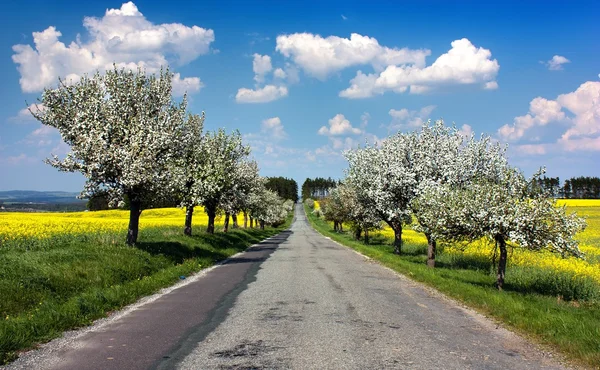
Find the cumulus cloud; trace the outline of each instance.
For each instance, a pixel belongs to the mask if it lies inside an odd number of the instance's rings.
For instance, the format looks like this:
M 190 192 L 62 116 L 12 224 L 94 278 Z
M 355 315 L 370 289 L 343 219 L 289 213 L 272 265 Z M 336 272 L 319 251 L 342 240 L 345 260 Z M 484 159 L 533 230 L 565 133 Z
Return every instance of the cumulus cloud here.
M 450 50 L 436 59 L 432 65 L 425 67 L 417 64 L 411 65 L 390 65 L 382 72 L 378 74 L 365 74 L 358 70 L 356 77 L 352 79 L 350 87 L 340 92 L 340 97 L 353 98 L 364 98 L 382 94 L 388 91 L 402 93 L 410 89 L 410 93 L 422 93 L 442 85 L 469 84 L 481 84 L 487 89 L 494 89 L 498 87 L 495 79 L 500 68 L 497 60 L 491 58 L 490 50 L 474 46 L 467 38 L 452 41 Z
M 288 89 L 284 86 L 267 85 L 263 87 L 255 89 L 256 90 L 245 88 L 240 88 L 236 95 L 236 102 L 241 103 L 264 103 L 273 101 L 279 99 L 288 95 Z
M 28 155 L 24 153 L 19 154 L 21 155 L 2 157 L 0 157 L 0 164 L 12 165 L 12 166 L 16 165 L 29 164 L 35 163 L 39 161 L 39 159 Z
M 318 130 L 318 134 L 328 136 L 353 135 L 357 135 L 363 132 L 358 128 L 353 127 L 343 114 L 338 114 L 328 121 L 330 127 L 323 126 Z
M 172 84 L 172 93 L 176 96 L 181 96 L 185 94 L 185 93 L 190 94 L 197 92 L 204 86 L 199 77 L 187 77 L 182 79 L 179 73 L 175 73 L 173 77 Z
M 566 118 L 565 113 L 561 111 L 561 107 L 558 102 L 540 97 L 537 97 L 530 102 L 530 106 L 529 113 L 525 115 L 516 117 L 512 125 L 507 124 L 501 127 L 498 131 L 499 136 L 505 140 L 512 141 L 520 139 L 524 135 L 526 131 L 535 126 L 544 126 L 551 122 L 563 120 Z
M 335 36 L 324 37 L 309 33 L 296 33 L 288 35 L 279 35 L 276 40 L 276 50 L 287 58 L 289 58 L 307 74 L 322 80 L 331 74 L 351 66 L 371 64 L 375 69 L 381 69 L 388 65 L 411 64 L 421 67 L 425 65 L 425 58 L 432 52 L 424 49 L 417 50 L 405 48 L 400 49 L 381 46 L 375 38 L 352 33 L 349 39 Z
M 431 114 L 436 107 L 435 105 L 430 105 L 424 107 L 419 110 L 409 110 L 405 108 L 398 110 L 392 109 L 387 113 L 392 117 L 392 121 L 389 128 L 395 130 L 412 129 L 421 127 L 430 117 Z
M 263 83 L 266 74 L 272 70 L 271 57 L 267 55 L 261 55 L 255 53 L 253 56 L 253 70 L 255 74 L 254 80 L 258 83 Z
M 120 67 L 133 68 L 141 67 L 152 73 L 169 64 L 184 65 L 209 52 L 211 44 L 215 39 L 213 30 L 194 26 L 187 26 L 177 23 L 154 24 L 146 19 L 133 2 L 123 3 L 120 9 L 107 9 L 103 18 L 85 17 L 83 23 L 87 33 L 84 42 L 80 36 L 68 44 L 58 41 L 62 35 L 53 25 L 40 32 L 33 32 L 34 46 L 21 44 L 13 46 L 13 62 L 18 65 L 21 89 L 26 93 L 37 92 L 56 83 L 59 77 L 74 81 L 84 74 L 90 74 L 98 70 L 103 71 L 115 64 Z M 179 75 L 177 83 L 182 82 L 192 91 L 197 91 L 202 86 L 198 78 L 182 79 Z
M 546 62 L 541 62 L 543 63 L 547 66 L 549 70 L 555 71 L 559 70 L 563 70 L 563 64 L 570 63 L 570 60 L 563 56 L 558 55 L 554 55 L 551 60 L 550 60 Z
M 276 140 L 280 140 L 285 139 L 287 135 L 279 117 L 273 117 L 262 121 L 261 130 L 262 133 Z
M 43 104 L 31 104 L 30 106 L 22 109 L 15 116 L 8 118 L 8 122 L 20 123 L 24 123 L 35 122 L 36 120 L 32 114 L 32 113 L 39 113 L 43 112 L 46 108 Z
M 275 78 L 284 79 L 287 77 L 287 73 L 282 69 L 280 68 L 278 68 L 274 70 L 273 74 Z
M 526 115 L 515 117 L 513 123 L 504 125 L 498 130 L 498 135 L 502 140 L 513 141 L 528 139 L 525 135 L 534 127 L 546 126 L 553 123 L 559 123 L 568 127 L 557 142 L 559 148 L 568 151 L 600 151 L 600 82 L 588 81 L 579 86 L 576 91 L 560 95 L 554 100 L 548 100 L 539 96 L 531 101 L 529 111 Z M 539 144 L 537 148 L 533 150 L 533 146 L 525 147 L 524 151 L 535 152 L 541 152 L 544 144 Z

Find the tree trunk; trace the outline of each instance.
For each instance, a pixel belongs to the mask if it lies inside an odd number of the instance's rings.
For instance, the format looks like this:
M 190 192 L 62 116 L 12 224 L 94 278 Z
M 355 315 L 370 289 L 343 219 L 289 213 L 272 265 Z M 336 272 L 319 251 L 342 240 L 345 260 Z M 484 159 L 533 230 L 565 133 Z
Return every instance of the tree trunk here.
M 398 254 L 399 255 L 401 254 L 402 246 L 402 224 L 400 220 L 396 218 L 386 222 L 394 232 L 394 254 Z
M 263 230 L 265 229 L 265 222 L 264 220 L 260 220 L 260 229 Z
M 333 221 L 334 225 L 334 231 L 337 232 L 338 230 L 338 228 L 337 221 Z
M 237 216 L 237 214 L 235 213 L 231 216 L 233 224 L 232 227 L 235 229 L 239 228 Z
M 191 236 L 192 234 L 192 219 L 193 215 L 194 207 L 193 205 L 190 205 L 186 207 L 186 215 L 185 220 L 184 235 Z
M 427 266 L 431 268 L 435 268 L 435 263 L 436 251 L 437 243 L 435 239 L 429 234 L 427 232 L 426 236 L 428 243 L 427 262 Z
M 126 243 L 131 246 L 137 242 L 139 227 L 139 219 L 142 211 L 141 208 L 141 200 L 136 197 L 130 197 L 130 217 L 127 237 L 126 239 Z
M 248 226 L 248 216 L 247 211 L 243 211 L 244 221 L 244 228 L 246 229 Z
M 365 229 L 364 238 L 365 244 L 368 245 L 369 243 L 369 233 L 368 229 Z
M 223 226 L 223 232 L 228 232 L 230 219 L 230 213 L 226 212 Z
M 253 228 L 254 226 L 254 219 L 251 215 L 250 217 L 250 228 Z
M 354 236 L 356 240 L 360 240 L 360 239 L 362 232 L 362 228 L 358 227 L 355 229 L 355 233 Z
M 498 244 L 500 251 L 500 255 L 498 264 L 497 277 L 497 281 L 496 283 L 498 290 L 502 291 L 504 283 L 505 277 L 505 273 L 507 260 L 507 256 L 506 241 L 502 235 L 498 235 L 494 238 Z
M 214 234 L 215 228 L 216 207 L 217 206 L 205 206 L 205 210 L 208 216 L 208 220 L 207 233 L 212 234 Z
M 343 222 L 338 222 L 339 226 L 338 230 L 339 232 L 343 232 Z

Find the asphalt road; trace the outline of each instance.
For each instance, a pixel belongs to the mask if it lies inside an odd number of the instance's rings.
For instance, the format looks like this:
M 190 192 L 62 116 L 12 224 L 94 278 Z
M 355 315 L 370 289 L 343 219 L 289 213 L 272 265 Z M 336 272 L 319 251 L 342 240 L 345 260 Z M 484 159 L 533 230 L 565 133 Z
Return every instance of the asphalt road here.
M 308 225 L 302 207 L 297 207 L 295 220 L 290 230 L 262 243 L 194 281 L 97 328 L 75 335 L 71 339 L 28 354 L 10 367 L 17 368 L 62 369 L 262 369 L 283 368 L 306 369 L 517 369 L 562 368 L 557 362 L 524 340 L 477 314 L 323 237 Z

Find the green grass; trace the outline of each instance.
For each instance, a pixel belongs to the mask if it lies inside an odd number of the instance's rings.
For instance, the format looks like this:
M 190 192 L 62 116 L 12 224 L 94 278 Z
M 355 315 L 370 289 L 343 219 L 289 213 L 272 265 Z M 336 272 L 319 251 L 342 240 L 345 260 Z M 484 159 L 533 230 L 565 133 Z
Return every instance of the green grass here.
M 587 367 L 600 368 L 600 306 L 597 285 L 585 285 L 581 287 L 572 287 L 571 278 L 546 275 L 542 272 L 510 267 L 507 271 L 507 282 L 505 291 L 499 292 L 494 287 L 495 278 L 490 269 L 491 265 L 489 261 L 470 261 L 442 254 L 438 256 L 439 267 L 431 269 L 426 266 L 426 245 L 404 245 L 402 256 L 394 255 L 392 246 L 383 239 L 372 239 L 370 246 L 355 240 L 348 234 L 334 232 L 329 224 L 322 219 L 314 216 L 305 206 L 309 221 L 314 228 L 322 234 L 365 255 L 398 272 L 432 287 L 499 321 L 542 344 L 551 346 L 575 362 Z M 568 301 L 558 297 L 556 289 L 576 292 L 587 300 Z M 561 284 L 569 285 L 561 289 Z M 551 281 L 544 285 L 543 281 Z
M 42 243 L 32 243 L 30 248 L 3 246 L 0 250 L 0 335 L 0 365 L 15 359 L 18 351 L 31 348 L 38 343 L 48 341 L 61 335 L 63 331 L 91 324 L 94 320 L 106 316 L 108 312 L 119 309 L 180 280 L 180 276 L 187 276 L 227 258 L 266 238 L 274 235 L 289 227 L 292 218 L 291 214 L 286 223 L 278 228 L 254 229 L 238 229 L 212 235 L 200 231 L 191 237 L 182 236 L 182 228 L 167 227 L 142 230 L 136 247 L 130 247 L 123 243 L 124 234 L 103 234 L 87 236 L 58 237 Z

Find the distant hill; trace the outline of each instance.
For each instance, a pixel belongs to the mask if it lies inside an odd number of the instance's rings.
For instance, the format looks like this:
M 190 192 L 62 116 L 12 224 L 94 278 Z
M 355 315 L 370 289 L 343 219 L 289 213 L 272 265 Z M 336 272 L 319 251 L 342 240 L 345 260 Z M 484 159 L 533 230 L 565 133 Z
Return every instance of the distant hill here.
M 76 198 L 79 193 L 73 192 L 51 191 L 36 191 L 14 190 L 12 191 L 0 191 L 0 201 L 6 204 L 15 203 L 51 204 L 85 203 L 88 201 Z

